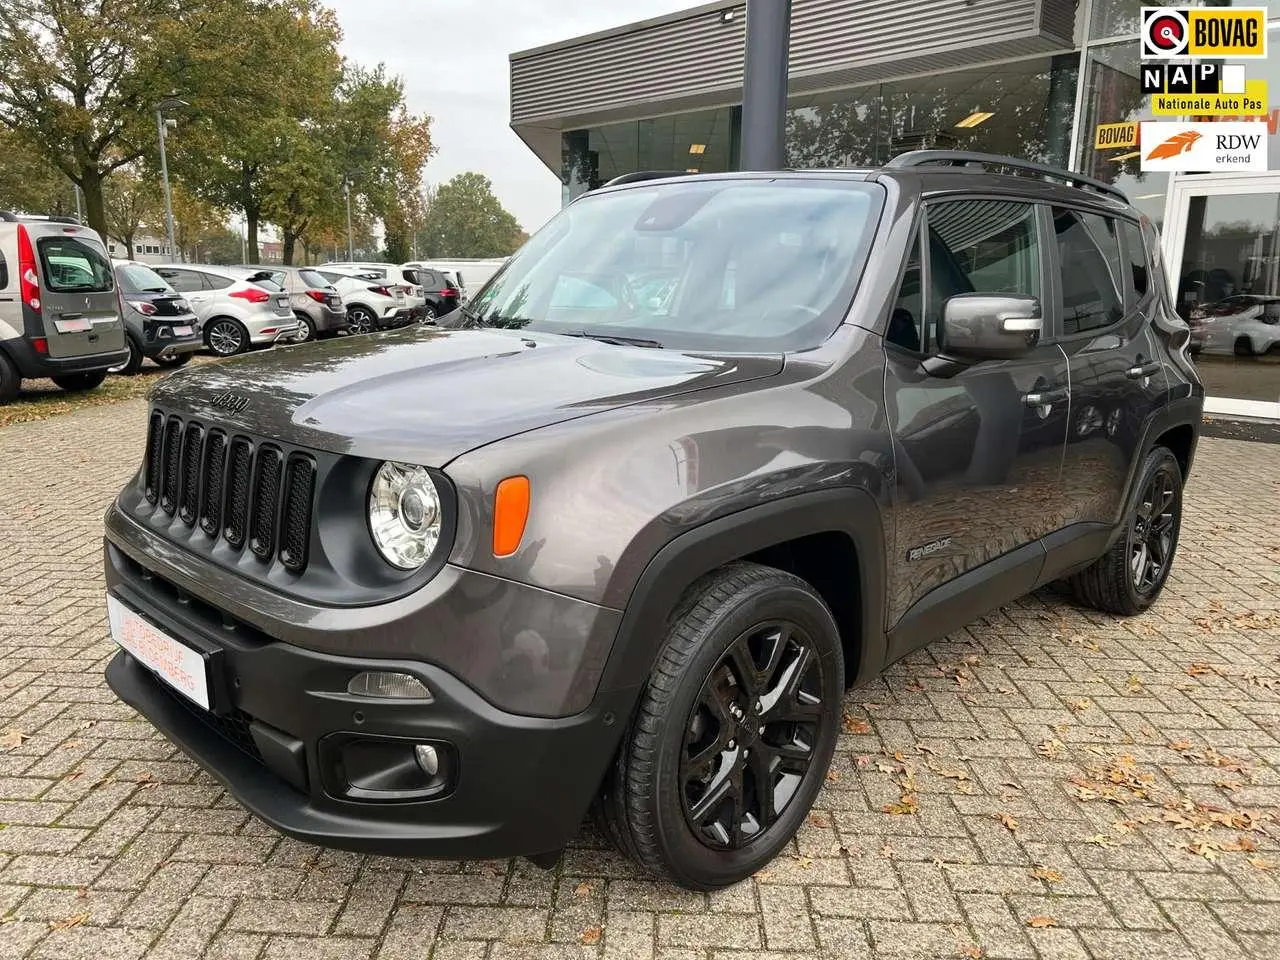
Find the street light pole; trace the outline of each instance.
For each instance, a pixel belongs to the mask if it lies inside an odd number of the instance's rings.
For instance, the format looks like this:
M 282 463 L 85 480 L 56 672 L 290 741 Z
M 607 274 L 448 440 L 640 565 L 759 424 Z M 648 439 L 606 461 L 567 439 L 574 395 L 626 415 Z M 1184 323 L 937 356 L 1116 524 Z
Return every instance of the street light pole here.
M 167 98 L 159 103 L 156 108 L 156 114 L 159 142 L 160 159 L 165 205 L 167 235 L 170 258 L 177 259 L 176 240 L 170 186 L 167 167 L 166 138 L 166 121 L 164 117 L 164 108 L 172 106 L 186 106 L 186 102 L 173 98 Z
M 346 203 L 348 254 L 348 258 L 349 262 L 354 260 L 352 221 L 350 189 L 350 184 L 348 176 L 344 176 L 343 183 L 343 187 Z
M 789 66 L 788 54 L 792 0 L 747 0 L 747 14 L 741 144 L 742 166 L 744 170 L 779 170 L 785 163 L 785 123 Z

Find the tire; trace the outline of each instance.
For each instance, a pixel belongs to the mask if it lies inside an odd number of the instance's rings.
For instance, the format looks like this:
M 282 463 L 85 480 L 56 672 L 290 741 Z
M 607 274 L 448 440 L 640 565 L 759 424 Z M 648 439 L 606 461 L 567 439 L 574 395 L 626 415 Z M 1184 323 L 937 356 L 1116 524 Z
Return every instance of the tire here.
M 367 307 L 357 305 L 349 308 L 347 315 L 348 327 L 348 334 L 368 334 L 377 328 L 377 319 Z
M 126 334 L 126 344 L 129 350 L 129 356 L 123 363 L 109 369 L 108 373 L 130 376 L 136 375 L 141 368 L 144 358 L 141 346 L 132 334 Z
M 689 889 L 716 890 L 750 877 L 783 850 L 802 823 L 822 785 L 835 748 L 842 712 L 843 658 L 837 625 L 825 603 L 806 582 L 781 570 L 739 562 L 708 575 L 693 586 L 671 618 L 666 639 L 595 808 L 604 832 L 621 850 L 649 870 Z M 769 809 L 755 787 L 758 775 L 773 785 Z M 742 815 L 719 784 L 736 791 L 746 809 Z
M 423 312 L 418 319 L 419 325 L 431 325 L 435 323 L 437 318 L 437 314 L 434 308 L 429 303 L 423 308 Z
M 318 339 L 318 333 L 314 321 L 307 315 L 299 312 L 296 316 L 301 326 L 296 343 L 304 343 Z
M 193 354 L 189 352 L 165 358 L 155 358 L 154 362 L 163 368 L 170 369 L 177 369 L 187 364 L 191 359 Z
M 216 355 L 222 357 L 232 356 L 248 351 L 250 344 L 250 337 L 244 326 L 236 320 L 225 317 L 218 317 L 210 321 L 205 331 L 205 345 Z
M 95 371 L 62 375 L 51 377 L 52 381 L 62 390 L 73 393 L 84 392 L 95 389 L 103 383 L 108 372 L 104 369 Z
M 1122 616 L 1133 616 L 1147 610 L 1162 592 L 1175 557 L 1180 527 L 1182 500 L 1182 475 L 1179 463 L 1169 449 L 1161 446 L 1152 450 L 1145 459 L 1136 481 L 1138 494 L 1125 519 L 1125 530 L 1108 552 L 1084 570 L 1072 576 L 1069 582 L 1076 597 L 1085 604 L 1101 611 Z
M 16 367 L 4 352 L 0 350 L 0 405 L 8 404 L 18 397 L 21 384 L 21 377 Z
M 1250 357 L 1254 356 L 1254 352 L 1251 340 L 1247 337 L 1239 337 L 1235 340 L 1234 347 L 1234 354 L 1239 357 Z

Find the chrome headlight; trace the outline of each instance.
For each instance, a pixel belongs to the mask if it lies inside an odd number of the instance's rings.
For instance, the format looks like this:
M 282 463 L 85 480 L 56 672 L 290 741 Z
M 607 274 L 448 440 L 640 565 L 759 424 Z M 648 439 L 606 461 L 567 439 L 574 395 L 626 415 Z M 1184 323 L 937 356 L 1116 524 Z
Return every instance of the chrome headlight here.
M 435 551 L 441 536 L 443 513 L 440 493 L 430 473 L 423 467 L 405 463 L 385 462 L 378 469 L 370 490 L 369 505 L 369 522 L 372 539 L 385 560 L 393 566 L 403 570 L 415 570 L 421 568 Z

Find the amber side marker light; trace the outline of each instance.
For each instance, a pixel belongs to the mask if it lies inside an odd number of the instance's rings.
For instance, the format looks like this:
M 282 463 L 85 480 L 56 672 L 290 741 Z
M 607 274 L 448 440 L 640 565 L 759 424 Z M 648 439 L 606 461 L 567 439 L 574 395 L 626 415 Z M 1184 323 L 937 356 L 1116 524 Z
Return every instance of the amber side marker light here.
M 508 477 L 499 483 L 495 495 L 493 541 L 493 552 L 496 557 L 505 557 L 514 554 L 520 545 L 528 515 L 530 503 L 530 480 L 524 476 Z

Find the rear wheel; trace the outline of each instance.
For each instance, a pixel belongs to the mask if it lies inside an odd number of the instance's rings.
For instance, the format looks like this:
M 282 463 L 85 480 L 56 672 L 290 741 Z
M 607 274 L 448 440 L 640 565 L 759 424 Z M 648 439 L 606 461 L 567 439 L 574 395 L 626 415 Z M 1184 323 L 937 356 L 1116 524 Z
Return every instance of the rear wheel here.
M 1235 342 L 1234 347 L 1234 352 L 1236 356 L 1253 356 L 1254 352 L 1251 340 L 1247 337 L 1238 337 Z
M 300 343 L 317 340 L 318 336 L 317 331 L 314 321 L 308 315 L 301 313 L 296 314 L 300 327 L 296 342 Z
M 16 399 L 20 392 L 21 378 L 17 369 L 9 358 L 4 352 L 0 350 L 0 404 L 6 404 Z
M 109 373 L 131 376 L 137 374 L 142 365 L 144 357 L 141 346 L 132 334 L 127 334 L 125 340 L 130 354 L 124 362 L 109 369 Z
M 102 384 L 106 378 L 108 372 L 104 369 L 95 371 L 55 376 L 51 378 L 58 387 L 68 392 L 85 392 L 96 388 Z
M 649 869 L 692 889 L 714 889 L 734 884 L 758 871 L 783 849 L 801 825 L 821 787 L 835 747 L 842 708 L 843 662 L 838 629 L 827 606 L 806 582 L 780 570 L 742 562 L 715 572 L 695 585 L 677 611 L 615 765 L 596 805 L 603 826 L 621 850 Z
M 213 319 L 206 329 L 205 342 L 209 349 L 218 356 L 225 357 L 238 354 L 247 350 L 250 344 L 248 331 L 236 320 L 226 317 Z
M 1105 555 L 1069 580 L 1075 594 L 1085 604 L 1102 611 L 1129 617 L 1145 611 L 1162 592 L 1172 566 L 1179 537 L 1182 500 L 1182 477 L 1180 465 L 1169 449 L 1157 446 L 1147 457 L 1138 475 L 1138 495 L 1127 516 L 1125 532 Z
M 347 316 L 348 322 L 348 332 L 352 334 L 368 334 L 376 327 L 377 320 L 373 313 L 367 308 L 359 305 L 349 308 Z

